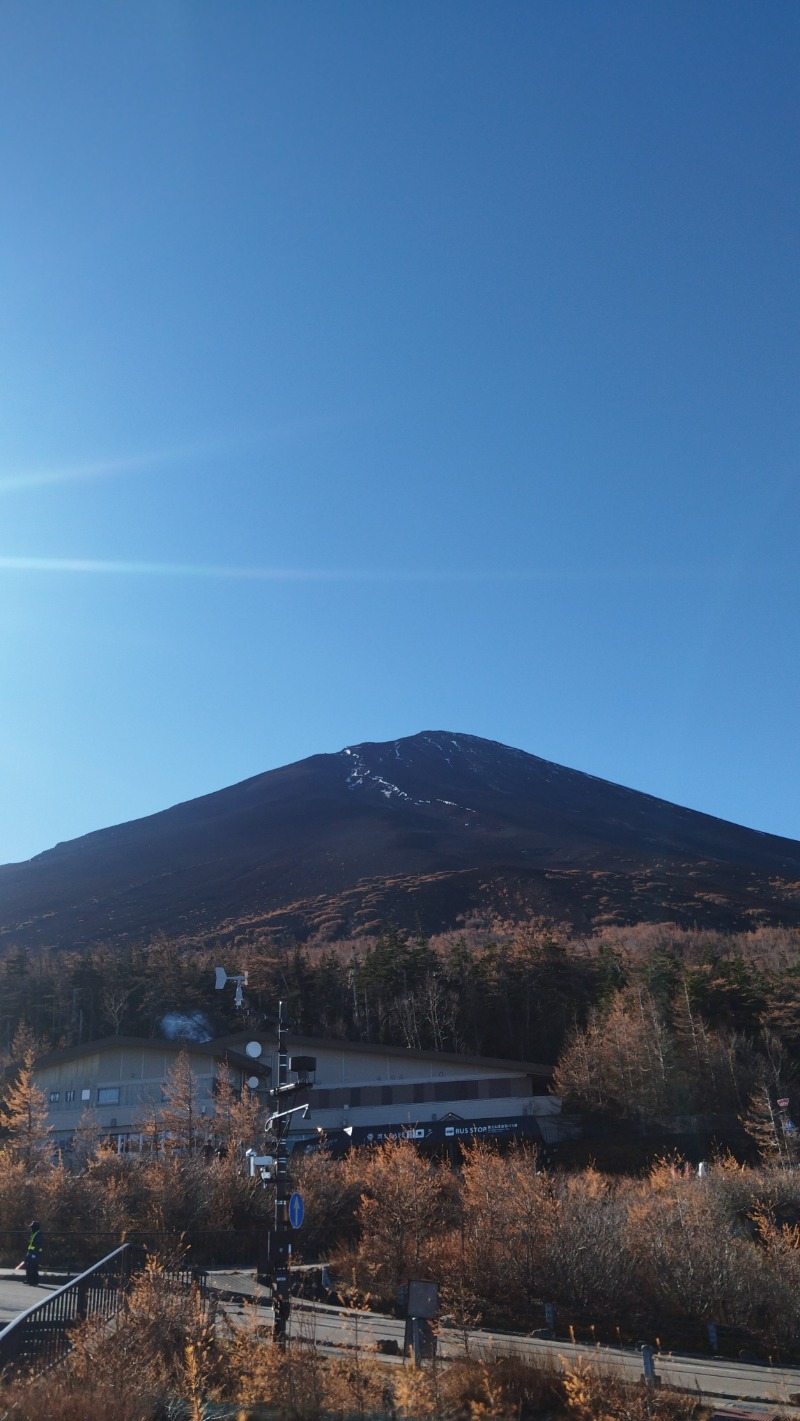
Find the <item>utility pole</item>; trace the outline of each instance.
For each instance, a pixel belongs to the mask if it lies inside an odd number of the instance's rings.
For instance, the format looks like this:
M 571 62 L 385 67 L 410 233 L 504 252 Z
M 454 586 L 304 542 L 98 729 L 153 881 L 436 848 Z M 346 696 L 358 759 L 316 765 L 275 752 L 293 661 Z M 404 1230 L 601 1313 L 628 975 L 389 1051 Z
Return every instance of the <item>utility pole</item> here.
M 291 1228 L 302 1224 L 303 1204 L 300 1194 L 290 1198 L 288 1174 L 288 1136 L 293 1116 L 304 1117 L 308 1109 L 307 1104 L 291 1107 L 290 1100 L 313 1083 L 316 1061 L 313 1057 L 298 1056 L 289 1061 L 286 1038 L 287 1026 L 285 1010 L 286 1003 L 282 1000 L 278 1004 L 277 1029 L 278 1076 L 276 1085 L 267 1093 L 272 1109 L 264 1128 L 276 1141 L 275 1156 L 259 1155 L 252 1149 L 247 1151 L 251 1176 L 258 1171 L 264 1185 L 274 1178 L 275 1188 L 274 1222 L 268 1236 L 267 1273 L 270 1282 L 273 1313 L 273 1341 L 285 1348 L 291 1307 L 289 1272 Z M 215 986 L 221 991 L 229 980 L 236 983 L 236 1006 L 243 1006 L 242 986 L 247 982 L 246 974 L 229 977 L 223 968 L 217 968 Z M 244 1049 L 254 1061 L 261 1056 L 263 1048 L 260 1042 L 252 1041 Z M 299 1077 L 294 1081 L 289 1080 L 289 1069 Z M 257 1078 L 248 1083 L 257 1087 Z
M 275 1204 L 274 1225 L 270 1236 L 269 1263 L 272 1286 L 273 1320 L 273 1339 L 278 1346 L 285 1347 L 291 1306 L 291 1296 L 289 1282 L 290 1241 L 292 1225 L 297 1226 L 302 1222 L 303 1205 L 301 1195 L 290 1197 L 288 1175 L 288 1136 L 293 1116 L 305 1117 L 308 1104 L 291 1107 L 288 1102 L 300 1092 L 308 1089 L 316 1069 L 316 1058 L 303 1056 L 287 1058 L 285 1003 L 282 999 L 279 1003 L 277 1026 L 278 1072 L 277 1087 L 268 1093 L 276 1108 L 266 1122 L 266 1129 L 276 1138 L 275 1173 Z M 290 1218 L 290 1209 L 293 1203 L 299 1205 L 300 1213 Z M 288 1081 L 289 1069 L 298 1076 L 296 1081 Z
M 273 1325 L 273 1340 L 281 1347 L 285 1346 L 291 1304 L 289 1282 L 288 1154 L 287 1149 L 287 1136 L 291 1121 L 291 1112 L 279 1110 L 273 1115 L 273 1126 L 276 1135 L 275 1212 L 270 1251 L 270 1264 L 272 1276 Z M 279 1003 L 277 1028 L 278 1068 L 277 1102 L 279 1107 L 289 1092 L 288 1071 L 288 1059 L 286 1045 L 285 1003 L 282 999 Z

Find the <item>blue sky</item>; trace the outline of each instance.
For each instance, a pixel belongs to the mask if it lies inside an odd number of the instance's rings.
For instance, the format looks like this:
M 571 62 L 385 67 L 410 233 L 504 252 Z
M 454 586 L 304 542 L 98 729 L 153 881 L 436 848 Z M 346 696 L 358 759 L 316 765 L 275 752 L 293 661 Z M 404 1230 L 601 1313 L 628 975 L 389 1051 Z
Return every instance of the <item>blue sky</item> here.
M 223 3 L 5 0 L 0 19 L 0 863 L 25 858 L 61 840 L 145 814 L 310 754 L 440 728 L 478 734 L 760 829 L 800 838 L 798 726 L 798 76 L 800 8 L 776 1 L 555 0 L 227 0 Z

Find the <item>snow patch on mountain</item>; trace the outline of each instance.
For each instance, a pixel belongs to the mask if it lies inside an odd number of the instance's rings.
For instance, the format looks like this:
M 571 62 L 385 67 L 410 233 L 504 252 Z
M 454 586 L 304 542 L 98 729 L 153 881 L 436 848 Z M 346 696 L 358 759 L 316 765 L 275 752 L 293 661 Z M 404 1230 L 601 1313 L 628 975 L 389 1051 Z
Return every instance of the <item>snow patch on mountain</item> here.
M 340 753 L 348 757 L 349 773 L 346 779 L 347 786 L 351 790 L 361 788 L 368 784 L 377 787 L 380 793 L 389 800 L 395 797 L 418 806 L 440 803 L 450 807 L 454 807 L 471 814 L 478 813 L 474 809 L 456 802 L 438 798 L 433 800 L 428 798 L 416 799 L 396 785 L 368 768 L 362 755 L 354 748 L 348 746 Z M 401 760 L 396 741 L 394 745 L 396 757 Z
M 382 777 L 369 770 L 364 761 L 363 757 L 351 748 L 346 748 L 342 753 L 350 758 L 352 769 L 345 782 L 351 790 L 362 786 L 368 782 L 376 785 L 384 796 L 389 799 L 395 796 L 410 802 L 415 802 L 412 797 L 398 787 Z

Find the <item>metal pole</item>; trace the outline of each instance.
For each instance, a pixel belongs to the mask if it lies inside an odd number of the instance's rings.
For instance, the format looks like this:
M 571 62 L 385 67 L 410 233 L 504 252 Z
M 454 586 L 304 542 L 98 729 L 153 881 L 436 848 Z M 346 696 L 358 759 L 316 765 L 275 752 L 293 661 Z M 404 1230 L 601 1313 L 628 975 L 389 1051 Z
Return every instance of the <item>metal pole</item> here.
M 643 1376 L 646 1387 L 653 1388 L 658 1385 L 658 1378 L 655 1370 L 654 1355 L 654 1347 L 645 1344 L 642 1348 Z
M 275 1212 L 271 1257 L 273 1314 L 273 1340 L 278 1346 L 285 1347 L 290 1311 L 290 1296 L 288 1270 L 289 1257 L 288 1174 L 287 1135 L 291 1116 L 281 1113 L 275 1123 L 277 1136 Z M 278 1111 L 286 1099 L 285 1088 L 288 1084 L 288 1058 L 285 1037 L 284 1001 L 280 1000 L 278 1015 Z

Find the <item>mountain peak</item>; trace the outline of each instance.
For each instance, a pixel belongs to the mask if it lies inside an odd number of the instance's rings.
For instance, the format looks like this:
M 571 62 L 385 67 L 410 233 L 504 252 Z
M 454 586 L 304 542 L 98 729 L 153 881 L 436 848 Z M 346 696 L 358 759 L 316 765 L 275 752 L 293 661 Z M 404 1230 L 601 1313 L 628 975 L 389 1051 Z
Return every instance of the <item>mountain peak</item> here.
M 585 931 L 598 921 L 673 921 L 733 927 L 800 920 L 800 843 L 752 831 L 576 771 L 514 748 L 464 733 L 434 730 L 386 742 L 365 742 L 298 762 L 139 820 L 62 844 L 26 864 L 0 867 L 0 945 L 38 942 L 61 947 L 96 940 L 126 941 L 159 932 L 202 940 L 210 936 L 333 937 L 378 930 L 387 919 L 435 932 L 454 925 L 472 911 L 558 917 Z

